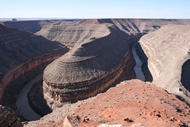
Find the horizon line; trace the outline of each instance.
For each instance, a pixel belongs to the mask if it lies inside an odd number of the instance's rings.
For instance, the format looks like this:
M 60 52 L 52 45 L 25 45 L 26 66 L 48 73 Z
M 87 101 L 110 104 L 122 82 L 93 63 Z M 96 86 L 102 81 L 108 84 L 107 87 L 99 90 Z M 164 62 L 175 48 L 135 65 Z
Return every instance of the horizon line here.
M 0 20 L 5 19 L 3 20 L 10 19 L 8 20 L 17 19 L 22 20 L 23 18 L 23 20 L 27 19 L 38 20 L 42 19 L 51 20 L 57 19 L 62 20 L 60 19 L 67 20 L 77 19 L 75 20 L 79 19 L 77 20 L 93 19 L 190 19 L 190 18 L 167 18 L 159 17 L 161 18 L 155 17 L 157 18 L 149 17 L 138 17 L 140 18 L 134 17 L 105 17 L 107 18 L 103 17 L 102 18 L 100 17 L 94 18 L 96 17 L 92 18 L 86 18 L 88 17 L 82 18 L 66 18 L 62 17 L 64 18 L 58 17 L 31 17 L 33 18 L 29 17 L 23 17 L 25 18 L 21 17 L 5 17 L 1 18 L 0 16 Z

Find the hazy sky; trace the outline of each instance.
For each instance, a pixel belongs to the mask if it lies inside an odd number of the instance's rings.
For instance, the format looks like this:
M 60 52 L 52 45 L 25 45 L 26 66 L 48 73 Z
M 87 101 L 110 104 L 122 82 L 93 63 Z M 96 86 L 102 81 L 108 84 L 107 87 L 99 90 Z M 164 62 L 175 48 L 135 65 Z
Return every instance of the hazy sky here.
M 190 0 L 1 0 L 0 3 L 1 4 L 0 11 L 0 18 L 190 18 Z

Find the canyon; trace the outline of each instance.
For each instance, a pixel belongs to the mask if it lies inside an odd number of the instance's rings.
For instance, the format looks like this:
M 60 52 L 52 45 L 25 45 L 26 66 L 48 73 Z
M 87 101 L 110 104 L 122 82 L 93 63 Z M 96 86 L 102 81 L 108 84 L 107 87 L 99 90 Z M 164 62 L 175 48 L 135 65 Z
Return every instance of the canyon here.
M 189 39 L 188 35 L 190 30 L 190 20 L 180 19 L 89 19 L 85 20 L 58 20 L 3 22 L 1 36 L 1 40 L 3 55 L 1 63 L 3 65 L 0 71 L 2 72 L 1 89 L 2 98 L 1 103 L 12 108 L 16 111 L 15 103 L 21 88 L 24 88 L 25 84 L 33 79 L 43 71 L 43 85 L 41 84 L 42 93 L 39 95 L 47 101 L 47 105 L 54 111 L 49 115 L 45 116 L 40 120 L 36 122 L 31 122 L 25 126 L 34 126 L 45 121 L 52 126 L 64 126 L 59 124 L 64 122 L 63 120 L 70 117 L 72 113 L 77 114 L 78 112 L 80 118 L 87 117 L 80 114 L 80 110 L 75 110 L 77 106 L 85 109 L 85 105 L 78 106 L 84 101 L 79 101 L 85 99 L 84 103 L 88 102 L 88 106 L 92 104 L 91 100 L 98 102 L 99 99 L 95 100 L 91 99 L 95 96 L 95 98 L 101 97 L 111 96 L 109 91 L 113 89 L 114 93 L 120 92 L 117 89 L 118 84 L 123 81 L 137 78 L 146 81 L 151 81 L 152 83 L 144 83 L 138 80 L 126 82 L 125 88 L 121 85 L 123 89 L 132 88 L 132 84 L 136 84 L 141 84 L 139 89 L 151 86 L 151 89 L 159 91 L 165 96 L 172 96 L 168 93 L 173 93 L 177 98 L 171 97 L 163 99 L 168 102 L 165 106 L 172 106 L 172 112 L 167 112 L 166 115 L 160 114 L 156 116 L 151 112 L 151 117 L 145 117 L 149 120 L 155 117 L 155 126 L 166 126 L 170 124 L 174 126 L 183 125 L 187 125 L 189 120 L 188 111 L 190 103 L 189 82 Z M 158 106 L 152 102 L 157 98 L 152 95 L 148 98 L 152 101 L 148 110 L 143 109 L 146 104 L 142 103 L 137 106 L 144 113 L 151 110 L 149 108 L 155 108 L 162 112 L 159 108 L 164 106 L 162 104 Z M 90 122 L 84 123 L 79 122 L 76 126 L 98 126 L 98 123 Z M 137 116 L 131 119 L 147 126 L 152 124 L 143 122 L 143 116 L 140 115 L 138 120 L 136 121 Z M 37 102 L 29 97 L 31 107 L 37 112 L 39 107 L 36 107 L 32 104 L 36 103 L 40 104 L 40 100 Z M 175 114 L 175 109 L 179 108 L 176 103 L 180 103 L 180 109 L 183 108 L 183 118 L 179 113 Z M 127 123 L 120 121 L 114 116 L 112 120 L 123 125 L 128 126 L 133 124 Z M 94 111 L 99 110 L 94 108 L 93 112 L 90 107 L 86 107 L 90 113 L 95 115 Z M 130 94 L 131 90 L 127 90 L 125 95 L 117 96 L 129 98 L 126 94 Z M 36 91 L 32 87 L 30 93 L 34 95 Z M 135 85 L 133 93 L 139 93 Z M 178 102 L 170 104 L 170 100 L 177 100 Z M 107 119 L 103 119 L 109 124 L 114 124 Z M 159 87 L 160 87 L 168 92 L 166 95 Z M 146 95 L 136 95 L 137 99 Z M 52 117 L 61 118 L 59 122 Z M 172 118 L 169 113 L 174 114 L 175 118 Z M 59 112 L 65 115 L 55 115 Z M 127 109 L 119 108 L 123 112 Z M 119 100 L 115 95 L 113 99 Z M 131 105 L 136 100 L 131 100 Z M 41 126 L 47 126 L 44 122 Z M 6 54 L 11 57 L 5 58 Z M 16 46 L 18 42 L 21 47 Z M 163 121 L 159 124 L 157 120 Z M 51 119 L 55 120 L 52 124 Z M 157 95 L 158 98 L 163 95 Z M 108 105 L 112 102 L 110 102 L 104 105 Z M 13 52 L 8 50 L 14 49 Z M 6 69 L 5 65 L 9 65 Z M 140 102 L 144 99 L 139 99 Z M 179 99 L 185 102 L 182 102 L 178 100 Z M 72 120 L 76 117 L 71 117 Z M 124 98 L 120 101 L 124 101 Z M 119 112 L 114 114 L 120 114 Z
M 110 28 L 110 33 L 106 36 L 96 40 L 82 44 L 71 49 L 69 52 L 53 62 L 53 63 L 49 64 L 44 71 L 43 80 L 44 80 L 43 85 L 45 96 L 47 96 L 61 102 L 76 101 L 94 96 L 95 95 L 104 91 L 117 81 L 118 82 L 122 81 L 122 79 L 127 79 L 133 71 L 132 69 L 129 69 L 134 67 L 134 61 L 130 52 L 129 51 L 129 43 L 132 43 L 129 37 L 124 35 L 126 34 L 121 31 L 117 31 L 116 28 Z M 125 72 L 122 70 L 126 70 Z
M 69 50 L 63 45 L 58 44 L 60 43 L 50 41 L 40 36 L 38 36 L 22 31 L 13 28 L 9 28 L 2 25 L 0 25 L 0 53 L 1 51 L 0 60 L 1 58 L 0 67 L 0 96 L 1 104 L 8 106 L 14 109 L 16 109 L 15 104 L 17 95 L 26 82 L 33 78 L 40 72 L 42 73 L 42 72 L 46 65 L 55 59 L 67 52 Z
M 48 65 L 44 71 L 44 77 L 43 88 L 46 98 L 50 98 L 57 101 L 62 102 L 74 102 L 83 99 L 91 97 L 105 90 L 123 80 L 129 79 L 127 74 L 132 74 L 132 72 L 126 71 L 130 68 L 134 68 L 134 61 L 130 61 L 129 57 L 133 55 L 128 53 L 131 52 L 131 48 L 133 43 L 137 42 L 143 34 L 151 33 L 159 28 L 169 24 L 186 24 L 185 20 L 149 20 L 127 19 L 126 20 L 120 19 L 95 19 L 93 20 L 84 20 L 70 23 L 71 27 L 65 27 L 61 30 L 56 28 L 61 28 L 62 24 L 60 24 L 50 28 L 46 27 L 45 29 L 42 28 L 37 34 L 42 33 L 40 34 L 46 33 L 42 35 L 51 40 L 51 39 L 56 40 L 55 39 L 63 37 L 64 41 L 60 39 L 60 42 L 66 45 L 71 46 L 71 50 L 66 54 L 49 65 Z M 92 36 L 87 36 L 88 31 L 87 28 L 93 29 L 90 33 Z M 100 28 L 105 29 L 101 37 L 99 33 L 103 31 Z M 123 78 L 122 73 L 124 73 L 128 77 Z M 153 79 L 155 79 L 155 74 L 150 71 L 153 76 Z M 76 29 L 77 25 L 81 30 Z M 102 61 L 101 60 L 107 61 L 109 64 Z M 167 84 L 160 82 L 165 86 Z M 69 37 L 68 41 L 65 36 Z M 46 31 L 50 31 L 48 35 Z M 78 39 L 75 35 L 79 35 Z M 96 49 L 92 49 L 92 47 L 96 47 Z M 172 93 L 172 91 L 167 89 L 168 91 Z M 73 32 L 71 36 L 70 31 Z M 53 34 L 54 32 L 59 34 L 56 36 L 58 34 Z M 79 40 L 73 40 L 73 38 L 77 39 Z M 95 25 L 97 29 L 94 29 Z M 56 35 L 53 37 L 50 35 Z M 91 38 L 97 38 L 94 40 Z M 54 75 L 50 74 L 53 72 Z M 79 26 L 82 24 L 84 26 Z M 108 47 L 111 45 L 113 47 Z M 127 65 L 126 67 L 123 65 Z
M 189 104 L 190 104 L 189 95 L 190 95 L 189 90 L 187 86 L 189 85 L 188 83 L 190 80 L 188 77 L 188 74 L 183 74 L 185 70 L 183 69 L 182 68 L 183 64 L 190 59 L 189 50 L 190 43 L 189 32 L 190 26 L 188 25 L 167 25 L 156 31 L 144 36 L 140 39 L 140 43 L 142 47 L 143 51 L 144 51 L 148 58 L 148 67 L 153 77 L 153 83 L 158 86 L 169 91 L 169 92 L 179 96 Z M 184 67 L 186 67 L 186 73 L 188 72 L 189 64 L 188 64 Z M 186 78 L 186 82 L 184 82 L 184 78 Z

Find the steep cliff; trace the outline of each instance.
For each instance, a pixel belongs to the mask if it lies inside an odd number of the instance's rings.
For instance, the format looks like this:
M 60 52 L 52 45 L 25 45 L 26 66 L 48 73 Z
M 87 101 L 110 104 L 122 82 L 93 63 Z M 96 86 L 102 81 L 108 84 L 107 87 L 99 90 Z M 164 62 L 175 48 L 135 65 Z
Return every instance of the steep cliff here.
M 170 24 L 185 24 L 189 23 L 189 20 L 168 19 L 89 19 L 85 20 L 78 20 L 70 22 L 66 21 L 62 21 L 58 22 L 52 21 L 52 23 L 51 24 L 47 24 L 42 26 L 40 31 L 39 31 L 35 34 L 41 35 L 47 38 L 48 39 L 60 42 L 71 47 L 72 47 L 77 43 L 81 43 L 86 40 L 87 41 L 90 39 L 94 39 L 98 38 L 98 36 L 107 32 L 105 26 L 105 24 L 110 24 L 114 25 L 120 29 L 121 30 L 125 32 L 129 35 L 134 36 L 133 39 L 137 41 L 143 35 L 156 30 L 165 25 Z
M 63 45 L 58 44 L 60 43 L 50 41 L 40 36 L 36 36 L 32 34 L 26 32 L 11 28 L 8 28 L 2 25 L 0 25 L 0 60 L 1 58 L 0 65 L 0 97 L 1 103 L 12 106 L 15 101 L 17 95 L 20 90 L 28 80 L 32 78 L 38 74 L 42 72 L 43 68 L 49 63 L 60 56 L 67 52 L 69 50 Z
M 45 21 L 47 20 L 41 21 L 37 20 L 35 21 L 8 21 L 3 23 L 6 25 L 6 26 L 14 28 L 25 31 L 32 33 L 36 33 L 37 31 L 41 30 L 41 29 L 44 25 L 51 24 L 51 22 L 49 21 Z
M 181 77 L 181 81 L 185 88 L 189 91 L 190 91 L 190 59 L 187 59 L 189 60 L 185 61 L 182 67 Z
M 183 20 L 166 20 L 162 19 L 158 20 L 136 19 L 94 19 L 92 20 L 86 20 L 70 22 L 62 22 L 56 25 L 54 24 L 43 28 L 36 34 L 40 34 L 51 40 L 56 40 L 69 46 L 72 50 L 48 66 L 47 67 L 44 72 L 44 78 L 43 87 L 45 95 L 48 98 L 54 99 L 61 102 L 71 102 L 90 97 L 109 88 L 117 79 L 121 78 L 122 73 L 126 73 L 131 74 L 130 71 L 126 72 L 129 69 L 133 68 L 132 64 L 132 56 L 130 51 L 130 47 L 132 43 L 138 41 L 141 36 L 148 33 L 156 30 L 165 25 L 170 24 L 184 24 Z M 144 65 L 144 73 L 148 75 L 147 63 L 147 58 Z M 149 73 L 150 76 L 147 76 L 151 79 L 151 74 Z
M 0 126 L 3 127 L 23 127 L 23 125 L 18 117 L 15 112 L 11 109 L 5 106 L 0 105 Z
M 74 102 L 83 99 L 91 97 L 99 93 L 104 91 L 117 82 L 130 77 L 133 72 L 134 62 L 131 53 L 129 49 L 129 44 L 133 42 L 130 37 L 125 33 L 121 31 L 117 28 L 113 26 L 109 26 L 109 31 L 107 35 L 95 40 L 81 44 L 73 48 L 69 52 L 53 62 L 47 66 L 44 71 L 43 84 L 44 94 L 48 97 L 61 102 Z
M 78 42 L 78 44 L 90 41 L 101 37 L 102 36 L 106 35 L 108 32 L 107 25 L 98 23 L 98 20 L 84 20 L 80 21 L 72 21 L 74 22 L 63 21 L 58 23 L 56 22 L 52 22 L 51 26 L 47 24 L 46 26 L 42 27 L 42 29 L 35 34 L 41 35 L 45 37 L 50 40 L 57 41 L 61 43 L 66 45 L 71 48 L 75 46 Z
M 158 86 L 162 87 L 170 92 L 180 96 L 187 100 L 186 101 L 190 104 L 188 100 L 190 100 L 184 96 L 184 94 L 188 95 L 188 93 L 181 83 L 181 78 L 185 78 L 180 76 L 184 76 L 189 73 L 189 69 L 185 72 L 183 73 L 187 73 L 185 75 L 181 74 L 182 70 L 182 66 L 189 58 L 190 60 L 189 49 L 189 45 L 190 39 L 189 35 L 190 31 L 190 25 L 167 25 L 156 31 L 144 36 L 140 39 L 140 43 L 144 51 L 148 58 L 148 66 L 153 77 L 153 83 Z M 182 82 L 183 84 L 185 80 L 183 80 Z M 187 64 L 187 69 L 189 65 Z M 185 87 L 189 90 L 187 86 Z
M 9 22 L 10 26 L 14 27 L 41 35 L 50 40 L 57 41 L 68 46 L 71 50 L 66 54 L 49 65 L 47 67 L 44 72 L 44 78 L 43 86 L 44 94 L 47 100 L 51 100 L 52 104 L 56 100 L 62 102 L 73 102 L 96 95 L 100 92 L 104 91 L 118 82 L 126 79 L 130 79 L 135 77 L 133 70 L 135 64 L 131 52 L 131 44 L 138 41 L 144 34 L 150 33 L 163 27 L 166 30 L 159 32 L 165 34 L 164 39 L 168 37 L 167 29 L 164 26 L 168 24 L 188 24 L 190 20 L 162 19 L 93 19 L 91 20 L 61 21 L 46 21 L 34 22 L 38 25 L 33 28 L 33 22 L 28 22 L 24 25 L 20 22 Z M 140 55 L 142 51 L 138 51 L 140 56 L 144 63 L 143 66 L 143 71 L 146 76 L 147 80 L 152 81 L 152 77 L 155 84 L 162 84 L 162 87 L 170 91 L 174 91 L 180 87 L 172 87 L 173 80 L 167 79 L 168 83 L 162 82 L 157 83 L 159 77 L 163 77 L 166 75 L 173 77 L 168 74 L 168 69 L 163 69 L 159 62 L 157 62 L 161 56 L 154 56 L 155 53 L 153 47 L 156 45 L 159 50 L 155 52 L 164 52 L 162 45 L 159 41 L 160 37 L 156 35 L 155 39 L 151 40 L 151 35 L 149 35 L 150 41 L 146 46 L 146 41 L 143 49 L 146 55 Z M 35 70 L 35 72 L 31 73 L 27 70 L 24 77 L 19 77 L 18 83 L 24 79 L 28 76 L 34 75 L 40 70 Z M 41 71 L 45 65 L 40 62 L 37 64 Z M 170 33 L 171 39 L 177 33 Z M 149 46 L 148 44 L 153 42 L 155 40 L 155 44 Z M 149 66 L 151 71 L 149 73 L 147 65 Z M 178 28 L 176 27 L 173 32 L 176 32 Z M 166 47 L 171 49 L 171 45 Z M 155 61 L 151 64 L 150 60 Z M 47 57 L 42 56 L 39 59 Z M 180 77 L 177 84 L 179 85 Z M 168 28 L 173 31 L 173 28 Z M 159 69 L 160 73 L 157 75 Z M 150 76 L 152 72 L 153 77 Z M 8 23 L 4 22 L 7 26 Z M 164 59 L 168 59 L 165 56 Z M 183 93 L 185 90 L 183 87 Z M 156 68 L 157 71 L 153 70 Z M 185 34 L 184 38 L 186 38 Z M 60 50 L 53 50 L 56 51 Z

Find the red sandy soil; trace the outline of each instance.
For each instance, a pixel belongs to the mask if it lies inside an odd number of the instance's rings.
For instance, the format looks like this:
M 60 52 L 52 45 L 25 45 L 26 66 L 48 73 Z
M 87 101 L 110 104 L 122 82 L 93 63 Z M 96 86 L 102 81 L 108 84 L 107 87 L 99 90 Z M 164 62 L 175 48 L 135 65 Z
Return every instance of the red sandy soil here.
M 59 117 L 59 119 L 46 122 L 47 123 L 38 124 L 37 127 L 63 127 L 64 117 L 67 115 L 71 116 L 72 120 L 71 121 L 76 124 L 80 127 L 96 127 L 102 123 L 111 124 L 121 124 L 125 127 L 129 127 L 133 124 L 140 123 L 148 127 L 183 127 L 186 123 L 186 125 L 190 125 L 190 107 L 183 102 L 177 99 L 175 96 L 168 93 L 162 89 L 157 87 L 150 83 L 146 83 L 138 80 L 133 80 L 127 81 L 121 83 L 115 87 L 111 88 L 107 92 L 99 94 L 95 97 L 88 99 L 82 103 L 77 105 L 79 106 L 74 109 L 74 114 L 62 114 L 62 117 Z

